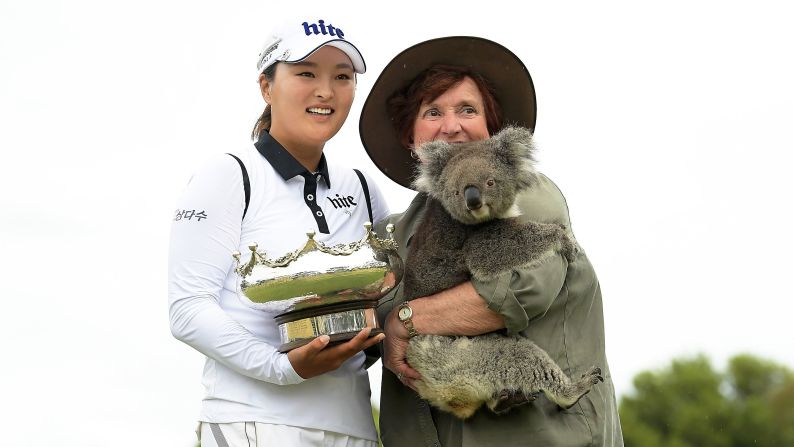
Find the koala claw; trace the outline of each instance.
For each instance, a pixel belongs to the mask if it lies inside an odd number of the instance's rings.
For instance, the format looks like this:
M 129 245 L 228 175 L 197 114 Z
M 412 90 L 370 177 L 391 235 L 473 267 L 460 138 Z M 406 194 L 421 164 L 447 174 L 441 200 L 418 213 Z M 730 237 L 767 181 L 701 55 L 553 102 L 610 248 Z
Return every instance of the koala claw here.
M 541 392 L 537 391 L 526 394 L 521 391 L 503 389 L 494 395 L 496 402 L 492 409 L 493 412 L 501 415 L 513 408 L 533 401 L 537 399 Z
M 600 367 L 593 366 L 582 375 L 582 378 L 590 377 L 590 382 L 594 385 L 600 382 L 604 381 Z
M 584 373 L 581 377 L 591 376 L 593 375 L 600 376 L 602 373 L 601 368 L 597 366 L 593 366 Z

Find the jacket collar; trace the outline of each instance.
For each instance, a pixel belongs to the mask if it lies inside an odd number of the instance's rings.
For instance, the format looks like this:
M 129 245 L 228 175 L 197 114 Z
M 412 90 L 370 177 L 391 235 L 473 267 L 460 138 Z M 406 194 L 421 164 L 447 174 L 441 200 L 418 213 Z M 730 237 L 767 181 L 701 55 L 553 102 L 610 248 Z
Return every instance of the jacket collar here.
M 406 248 L 410 246 L 411 239 L 418 228 L 426 207 L 429 197 L 426 193 L 420 192 L 414 198 L 406 210 L 398 216 L 394 236 L 395 240 L 404 240 Z
M 268 132 L 262 132 L 255 146 L 260 153 L 271 165 L 276 171 L 285 181 L 289 180 L 298 175 L 304 176 L 309 175 L 313 175 L 302 165 L 276 140 L 270 136 Z M 328 167 L 324 154 L 322 153 L 317 172 L 325 179 L 326 184 L 330 189 L 331 185 L 329 174 Z

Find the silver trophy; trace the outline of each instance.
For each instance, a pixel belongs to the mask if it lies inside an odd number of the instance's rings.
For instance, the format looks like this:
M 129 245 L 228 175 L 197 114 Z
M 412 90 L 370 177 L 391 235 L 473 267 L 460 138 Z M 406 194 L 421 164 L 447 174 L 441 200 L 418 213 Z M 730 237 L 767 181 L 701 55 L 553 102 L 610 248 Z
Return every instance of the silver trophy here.
M 280 332 L 281 344 L 277 350 L 285 352 L 304 345 L 319 335 L 329 335 L 331 343 L 345 341 L 356 335 L 362 329 L 371 327 L 370 337 L 383 332 L 377 321 L 376 308 L 378 300 L 399 284 L 403 274 L 403 262 L 397 254 L 397 243 L 392 239 L 393 225 L 387 225 L 388 239 L 379 239 L 372 230 L 370 223 L 365 223 L 365 234 L 359 241 L 331 246 L 315 240 L 313 232 L 307 233 L 308 239 L 304 246 L 275 260 L 268 259 L 265 253 L 257 251 L 257 244 L 250 245 L 251 259 L 241 265 L 241 253 L 232 253 L 237 262 L 236 272 L 242 277 L 241 288 L 248 306 L 274 314 Z

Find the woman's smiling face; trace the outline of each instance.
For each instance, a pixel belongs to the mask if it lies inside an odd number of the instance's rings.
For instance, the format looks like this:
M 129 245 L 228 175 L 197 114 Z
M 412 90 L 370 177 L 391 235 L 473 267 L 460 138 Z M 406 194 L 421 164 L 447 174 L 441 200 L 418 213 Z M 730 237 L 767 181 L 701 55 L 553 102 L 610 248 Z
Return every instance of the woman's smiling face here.
M 339 49 L 329 46 L 324 46 L 302 61 L 295 63 L 278 63 L 273 81 L 269 82 L 260 75 L 260 86 L 264 98 L 271 105 L 272 119 L 270 134 L 284 146 L 305 147 L 321 147 L 337 133 L 348 116 L 355 93 L 355 76 L 352 64 L 347 55 Z
M 422 143 L 439 140 L 455 143 L 481 140 L 489 137 L 487 125 L 483 98 L 475 82 L 467 76 L 462 81 L 450 88 L 440 96 L 431 101 L 422 103 L 414 122 L 413 133 L 414 146 L 418 148 Z

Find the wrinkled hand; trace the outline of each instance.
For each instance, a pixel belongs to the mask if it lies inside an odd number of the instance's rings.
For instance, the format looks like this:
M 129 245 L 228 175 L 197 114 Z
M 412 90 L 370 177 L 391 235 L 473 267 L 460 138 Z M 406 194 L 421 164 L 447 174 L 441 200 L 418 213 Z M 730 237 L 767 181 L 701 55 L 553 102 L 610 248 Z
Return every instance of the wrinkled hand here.
M 399 320 L 395 309 L 387 316 L 384 329 L 386 337 L 384 343 L 383 363 L 386 368 L 396 375 L 399 380 L 405 385 L 416 391 L 414 380 L 421 380 L 422 376 L 407 363 L 406 354 L 409 340 L 408 331 Z
M 381 334 L 369 338 L 370 328 L 365 328 L 347 342 L 328 347 L 330 339 L 327 335 L 319 336 L 304 346 L 288 351 L 288 358 L 294 370 L 305 380 L 339 368 L 344 362 L 357 353 L 383 340 L 385 336 Z

